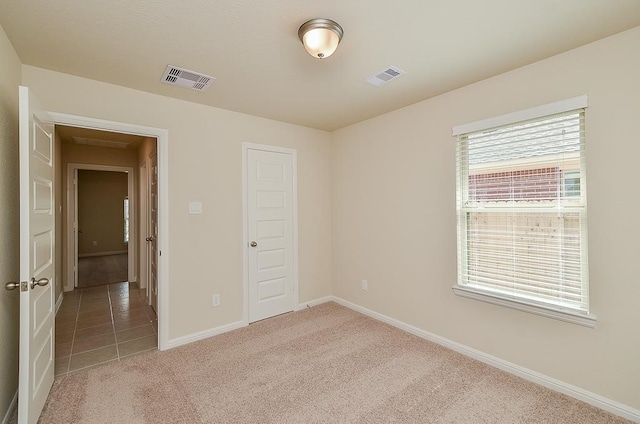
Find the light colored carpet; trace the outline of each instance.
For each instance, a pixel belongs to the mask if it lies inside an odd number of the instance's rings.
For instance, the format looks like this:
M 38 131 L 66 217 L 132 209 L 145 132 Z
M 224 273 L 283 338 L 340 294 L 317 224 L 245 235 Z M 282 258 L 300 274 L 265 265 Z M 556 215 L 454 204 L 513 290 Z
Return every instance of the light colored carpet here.
M 127 360 L 75 373 L 56 381 L 39 423 L 357 423 L 622 423 L 627 421 L 581 402 L 538 386 L 332 303 L 329 303 L 255 323 L 245 328 L 167 351 L 136 356 Z
M 118 254 L 116 255 L 110 255 L 91 257 L 86 257 L 78 258 L 78 286 L 83 288 L 109 284 L 124 282 L 128 280 L 128 254 Z

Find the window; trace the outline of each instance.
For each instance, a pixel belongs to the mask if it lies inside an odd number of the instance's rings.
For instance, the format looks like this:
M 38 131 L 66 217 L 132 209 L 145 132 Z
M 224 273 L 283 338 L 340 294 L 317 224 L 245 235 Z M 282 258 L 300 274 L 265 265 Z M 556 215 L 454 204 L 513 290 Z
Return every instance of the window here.
M 129 241 L 130 237 L 130 226 L 129 201 L 128 197 L 125 197 L 123 204 L 124 220 L 124 242 L 126 245 Z
M 502 125 L 491 126 L 484 122 L 454 128 L 457 138 L 458 281 L 453 290 L 458 294 L 590 326 L 594 323 L 595 317 L 589 315 L 584 136 L 584 113 L 584 107 L 568 110 L 563 102 L 490 120 L 489 124 L 498 122 Z M 529 113 L 536 116 L 518 120 Z M 546 108 L 553 112 L 544 114 Z
M 564 190 L 564 197 L 573 197 L 580 196 L 580 172 L 573 171 L 569 171 L 564 174 L 563 184 Z

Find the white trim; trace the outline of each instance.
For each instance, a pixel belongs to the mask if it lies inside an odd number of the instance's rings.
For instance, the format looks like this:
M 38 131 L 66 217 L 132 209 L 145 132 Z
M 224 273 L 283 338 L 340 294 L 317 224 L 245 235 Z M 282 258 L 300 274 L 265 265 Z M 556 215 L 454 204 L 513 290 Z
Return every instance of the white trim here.
M 289 154 L 292 156 L 293 190 L 292 196 L 293 206 L 293 224 L 293 287 L 294 293 L 292 301 L 291 310 L 296 310 L 299 300 L 299 286 L 298 277 L 299 273 L 298 242 L 298 193 L 297 182 L 298 178 L 297 167 L 297 151 L 294 149 L 246 142 L 242 142 L 242 202 L 243 224 L 242 242 L 243 250 L 243 294 L 244 298 L 243 307 L 243 322 L 249 324 L 249 296 L 248 229 L 248 214 L 247 209 L 248 183 L 247 179 L 248 163 L 248 150 L 258 150 L 277 153 Z
M 91 118 L 59 113 L 50 112 L 53 121 L 57 124 L 131 134 L 156 138 L 158 159 L 158 168 L 159 172 L 158 179 L 158 212 L 159 232 L 158 249 L 159 253 L 158 264 L 158 327 L 159 333 L 158 350 L 166 350 L 169 339 L 169 241 L 169 169 L 168 151 L 169 135 L 168 130 L 164 129 Z
M 2 424 L 9 424 L 11 421 L 16 410 L 17 410 L 18 402 L 18 392 L 17 390 L 5 414 L 3 419 Z
M 249 292 L 248 269 L 249 265 L 248 256 L 248 214 L 247 207 L 248 203 L 247 199 L 248 193 L 247 175 L 248 169 L 247 148 L 243 142 L 242 147 L 242 219 L 243 225 L 242 232 L 242 256 L 243 266 L 242 270 L 243 282 L 243 309 L 242 320 L 247 326 L 249 323 Z
M 320 305 L 320 304 L 327 303 L 332 301 L 336 301 L 334 296 L 327 296 L 320 298 L 316 299 L 306 302 L 299 303 L 295 309 L 295 311 L 299 311 L 308 308 Z
M 580 96 L 548 104 L 506 114 L 481 120 L 465 124 L 457 125 L 452 128 L 452 135 L 455 137 L 461 134 L 465 134 L 497 127 L 538 118 L 545 116 L 566 112 L 587 107 L 588 105 L 588 99 L 587 95 Z
M 210 329 L 169 340 L 167 345 L 167 349 L 170 349 L 198 341 L 245 327 L 249 325 L 246 320 L 242 320 Z M 337 300 L 334 296 L 326 296 L 321 298 L 301 303 L 296 306 L 295 311 L 299 311 L 311 307 Z
M 64 290 L 62 290 L 56 301 L 55 306 L 55 314 L 57 315 L 58 312 L 61 305 L 63 301 L 64 295 Z
M 244 321 L 237 321 L 232 323 L 209 329 L 172 339 L 168 340 L 166 345 L 166 349 L 162 350 L 170 349 L 205 339 L 231 331 L 246 327 L 248 324 Z
M 508 299 L 492 293 L 487 293 L 470 288 L 458 285 L 454 285 L 452 288 L 455 294 L 459 296 L 509 308 L 563 321 L 591 328 L 596 326 L 597 317 L 592 314 L 584 314 L 568 310 L 556 309 L 551 306 L 545 306 L 528 303 L 514 299 Z
M 640 422 L 640 410 L 631 407 L 588 391 L 578 387 L 515 364 L 502 359 L 434 334 L 385 315 L 355 304 L 340 298 L 333 296 L 333 300 L 339 304 L 353 310 L 422 338 L 440 345 L 499 369 L 550 389 L 582 401 L 591 405 L 635 422 Z
M 77 259 L 86 255 L 80 255 L 77 250 L 78 246 L 77 232 L 74 227 L 78 214 L 78 186 L 73 182 L 77 180 L 78 170 L 106 171 L 107 172 L 123 172 L 127 173 L 127 189 L 130 202 L 130 215 L 137 213 L 137 206 L 134 180 L 135 176 L 133 167 L 89 164 L 79 163 L 67 163 L 67 170 L 67 275 L 65 287 L 66 291 L 71 291 L 78 286 L 78 273 L 72 271 L 78 267 Z M 137 247 L 137 242 L 134 237 L 130 237 L 126 252 L 128 253 L 128 272 L 127 279 L 131 282 L 135 281 L 135 254 Z M 135 219 L 130 221 L 130 234 L 135 234 L 137 229 Z M 99 256 L 97 255 L 89 254 L 86 256 Z M 73 243 L 68 242 L 73 239 Z M 111 253 L 107 252 L 99 255 Z

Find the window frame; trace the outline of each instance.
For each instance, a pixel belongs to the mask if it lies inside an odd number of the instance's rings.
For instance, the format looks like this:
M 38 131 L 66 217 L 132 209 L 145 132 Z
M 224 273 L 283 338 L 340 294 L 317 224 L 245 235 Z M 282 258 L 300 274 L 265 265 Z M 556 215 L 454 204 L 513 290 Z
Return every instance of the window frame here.
M 589 309 L 590 305 L 585 311 L 544 302 L 506 295 L 461 284 L 460 274 L 462 270 L 458 267 L 458 280 L 452 288 L 456 295 L 538 315 L 556 319 L 588 327 L 594 328 L 597 318 Z M 453 127 L 452 134 L 459 144 L 458 137 L 468 134 L 500 127 L 517 124 L 521 122 L 537 119 L 543 119 L 548 116 L 580 109 L 586 109 L 588 105 L 588 99 L 586 95 L 577 97 L 483 120 Z M 462 243 L 461 231 L 467 231 L 467 225 L 463 225 L 462 214 L 467 214 L 467 210 L 461 204 L 462 200 L 460 196 L 469 188 L 469 180 L 460 177 L 462 170 L 457 167 L 464 166 L 469 167 L 468 163 L 459 164 L 456 155 L 457 182 L 456 187 L 457 232 L 458 230 L 457 244 Z M 458 263 L 463 264 L 468 253 L 468 248 L 458 245 Z M 586 190 L 584 178 L 580 178 L 580 196 L 586 195 Z M 584 240 L 583 247 L 586 255 L 587 232 L 585 227 L 583 235 Z M 580 157 L 582 173 L 584 177 L 584 158 Z M 561 190 L 565 190 L 564 176 L 561 181 Z M 586 206 L 583 212 L 584 219 L 586 219 Z M 586 279 L 588 285 L 588 275 L 584 275 Z

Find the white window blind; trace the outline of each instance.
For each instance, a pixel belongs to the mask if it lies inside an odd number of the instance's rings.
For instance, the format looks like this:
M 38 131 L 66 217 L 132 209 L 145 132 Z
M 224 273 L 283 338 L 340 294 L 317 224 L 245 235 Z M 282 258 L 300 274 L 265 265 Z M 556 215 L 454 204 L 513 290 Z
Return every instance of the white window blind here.
M 457 149 L 458 273 L 458 287 L 474 290 L 484 295 L 555 309 L 589 314 L 587 247 L 585 153 L 584 144 L 584 108 L 477 131 L 458 134 Z

